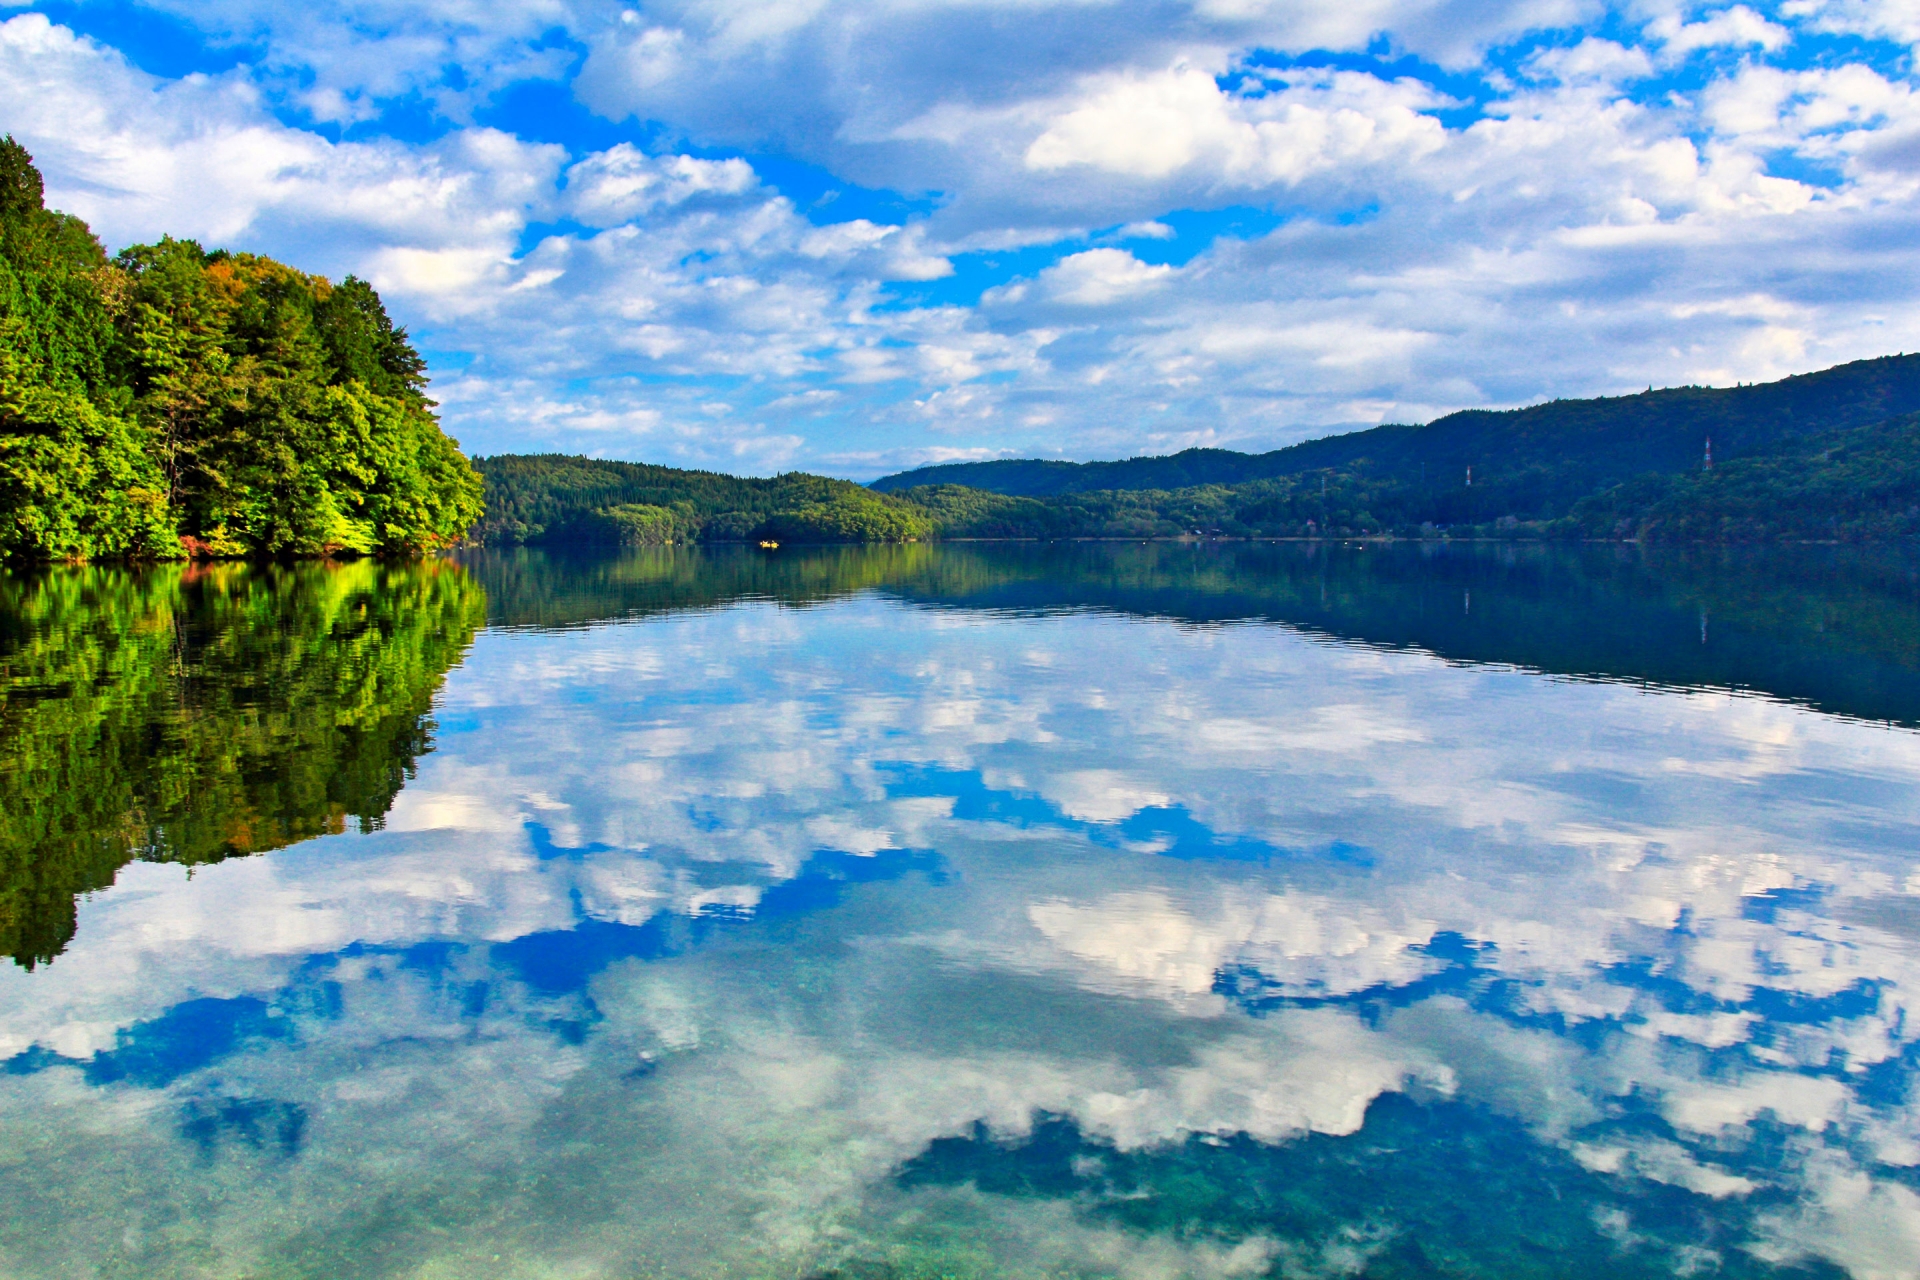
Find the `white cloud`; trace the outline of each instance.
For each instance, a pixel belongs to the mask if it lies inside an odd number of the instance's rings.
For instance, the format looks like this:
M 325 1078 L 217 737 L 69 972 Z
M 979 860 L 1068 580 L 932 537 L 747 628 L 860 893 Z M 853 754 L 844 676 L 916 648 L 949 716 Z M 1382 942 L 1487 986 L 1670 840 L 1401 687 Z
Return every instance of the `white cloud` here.
M 1043 295 L 1055 301 L 1082 306 L 1100 306 L 1149 291 L 1164 283 L 1172 274 L 1172 267 L 1144 263 L 1125 250 L 1100 247 L 1072 255 L 1043 270 L 1038 281 Z
M 1117 822 L 1145 808 L 1165 805 L 1171 801 L 1168 795 L 1145 786 L 1114 770 L 1092 769 L 1073 771 L 1050 777 L 1041 784 L 1042 793 L 1070 816 L 1090 822 Z
M 318 0 L 314 3 L 265 5 L 239 0 L 157 0 L 149 6 L 203 32 L 211 44 L 260 51 L 257 71 L 268 88 L 317 120 L 350 124 L 377 119 L 389 102 L 419 97 L 462 124 L 497 91 L 517 81 L 560 79 L 575 59 L 567 49 L 541 39 L 546 33 L 578 24 L 589 7 L 570 0 L 510 0 L 484 4 L 463 0 Z
M 1536 75 L 1550 76 L 1567 83 L 1610 84 L 1645 78 L 1653 73 L 1652 61 L 1643 49 L 1626 47 L 1603 38 L 1587 37 L 1574 46 L 1544 50 L 1529 61 L 1529 70 Z
M 1910 44 L 1920 41 L 1920 10 L 1909 0 L 1787 0 L 1780 8 L 1781 16 L 1804 24 L 1815 31 L 1854 34 L 1891 39 Z
M 1337 166 L 1416 158 L 1441 146 L 1440 123 L 1414 109 L 1430 100 L 1426 95 L 1364 76 L 1336 75 L 1297 88 L 1290 86 L 1254 98 L 1227 94 L 1203 69 L 1179 66 L 1163 73 L 1101 77 L 1081 87 L 1073 103 L 1049 115 L 1045 129 L 1027 148 L 1022 159 L 1029 169 L 1047 172 L 1085 166 L 1135 178 L 1160 179 L 1194 167 L 1219 184 L 1243 187 L 1295 184 L 1312 173 Z
M 708 161 L 684 155 L 650 156 L 624 142 L 607 150 L 594 153 L 567 170 L 566 209 L 576 218 L 594 227 L 613 227 L 665 206 L 677 205 L 701 195 L 738 196 L 754 190 L 760 184 L 750 165 L 739 159 Z
M 459 129 L 422 148 L 384 142 L 336 144 L 270 120 L 247 83 L 234 78 L 163 81 L 136 70 L 118 53 L 27 13 L 0 24 L 0 108 L 49 176 L 49 202 L 82 215 L 112 244 L 157 237 L 163 231 L 221 242 L 258 239 L 268 229 L 308 247 L 304 265 L 333 269 L 369 250 L 411 252 L 471 249 L 479 243 L 504 260 L 530 211 L 545 205 L 563 153 L 559 147 L 530 145 L 495 129 Z
M 1758 48 L 1768 51 L 1780 50 L 1791 41 L 1788 30 L 1770 21 L 1743 3 L 1711 14 L 1699 22 L 1684 23 L 1678 14 L 1665 14 L 1649 25 L 1648 33 L 1661 42 L 1663 56 L 1677 59 L 1697 50 L 1709 48 Z

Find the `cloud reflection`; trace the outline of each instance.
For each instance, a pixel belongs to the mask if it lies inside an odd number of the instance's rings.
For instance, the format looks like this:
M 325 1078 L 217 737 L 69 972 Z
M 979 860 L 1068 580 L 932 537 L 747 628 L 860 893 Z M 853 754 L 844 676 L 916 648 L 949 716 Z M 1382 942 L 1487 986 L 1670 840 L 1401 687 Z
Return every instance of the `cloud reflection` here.
M 1867 1277 L 1920 1267 L 1920 1119 L 1910 1102 L 1915 1018 L 1920 737 L 1757 699 L 1584 683 L 1341 646 L 1270 626 L 1185 627 L 1087 614 L 1017 617 L 928 610 L 862 595 L 800 610 L 760 603 L 573 632 L 485 632 L 440 699 L 441 740 L 378 832 L 197 870 L 139 866 L 85 905 L 79 939 L 58 966 L 0 979 L 0 1160 L 34 1160 L 41 1190 L 71 1222 L 113 1217 L 115 1170 L 146 1169 L 148 1224 L 118 1245 L 55 1232 L 21 1253 L 23 1274 L 54 1274 L 65 1256 L 175 1268 L 180 1248 L 211 1248 L 232 1271 L 389 1245 L 413 1267 L 505 1275 L 469 1239 L 518 1266 L 742 1272 L 935 1251 L 966 1222 L 978 1257 L 1013 1275 L 1075 1257 L 1119 1274 L 1228 1274 L 1357 1266 L 1392 1243 L 1372 1218 L 1304 1243 L 1251 1230 L 1201 1241 L 1118 1228 L 1065 1194 L 1016 1196 L 898 1174 L 946 1140 L 1009 1150 L 1067 1123 L 1080 1161 L 1170 1159 L 1196 1136 L 1242 1134 L 1266 1146 L 1363 1137 L 1404 1097 L 1509 1124 L 1568 1177 L 1615 1189 L 1586 1227 L 1625 1249 L 1654 1195 L 1681 1195 L 1727 1224 L 1716 1254 L 1783 1263 L 1818 1256 Z M 216 1009 L 244 1012 L 202 1057 L 147 1067 L 166 1024 Z M 5 1214 L 9 1243 L 32 1234 L 25 1202 Z

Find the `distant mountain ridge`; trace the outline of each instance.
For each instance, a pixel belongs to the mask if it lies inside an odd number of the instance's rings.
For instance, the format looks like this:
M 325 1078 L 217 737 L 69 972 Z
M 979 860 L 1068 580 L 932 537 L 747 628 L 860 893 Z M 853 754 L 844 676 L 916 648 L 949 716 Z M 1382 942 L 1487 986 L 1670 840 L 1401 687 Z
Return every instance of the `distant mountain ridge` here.
M 1196 448 L 1169 455 L 1085 463 L 1024 459 L 933 465 L 883 477 L 868 486 L 882 494 L 930 485 L 960 485 L 1006 495 L 1041 498 L 1105 491 L 1178 490 L 1210 485 L 1235 485 L 1317 471 L 1363 467 L 1377 475 L 1435 483 L 1462 483 L 1468 466 L 1478 469 L 1477 481 L 1529 490 L 1527 505 L 1564 507 L 1586 494 L 1649 472 L 1676 472 L 1700 466 L 1709 437 L 1716 458 L 1731 459 L 1766 452 L 1790 440 L 1884 421 L 1920 410 L 1920 353 L 1858 361 L 1770 383 L 1730 388 L 1679 387 L 1619 397 L 1556 401 L 1515 410 L 1463 410 L 1422 426 L 1390 425 L 1317 439 L 1261 454 Z
M 1083 464 L 1025 459 L 923 468 L 865 486 L 799 472 L 760 480 L 635 463 L 550 455 L 479 458 L 473 463 L 485 482 L 486 514 L 473 537 L 488 544 L 755 542 L 894 542 L 932 539 L 1485 537 L 1667 542 L 1890 542 L 1920 539 L 1920 354 L 1859 362 L 1752 388 L 1674 388 L 1617 398 L 1556 402 L 1508 412 L 1465 411 L 1424 426 L 1390 426 L 1317 440 L 1260 455 L 1197 449 L 1166 457 Z

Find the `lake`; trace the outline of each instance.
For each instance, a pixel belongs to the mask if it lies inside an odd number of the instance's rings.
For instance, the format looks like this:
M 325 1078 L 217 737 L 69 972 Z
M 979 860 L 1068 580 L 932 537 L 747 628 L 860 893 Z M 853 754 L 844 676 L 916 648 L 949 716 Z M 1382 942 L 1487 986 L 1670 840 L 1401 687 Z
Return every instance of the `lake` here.
M 424 564 L 79 568 L 0 577 L 0 1010 L 0 1270 L 10 1277 L 213 1277 L 1914 1276 L 1920 1266 L 1920 830 L 1920 561 L 1828 547 L 1755 552 L 1421 545 L 981 545 L 469 554 Z

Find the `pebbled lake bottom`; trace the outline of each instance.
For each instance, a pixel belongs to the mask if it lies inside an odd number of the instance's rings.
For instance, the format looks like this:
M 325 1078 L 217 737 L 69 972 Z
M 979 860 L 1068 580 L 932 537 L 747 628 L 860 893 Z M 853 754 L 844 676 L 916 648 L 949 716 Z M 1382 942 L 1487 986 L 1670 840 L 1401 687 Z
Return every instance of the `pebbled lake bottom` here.
M 1920 1265 L 1920 799 L 1920 561 L 1840 548 L 1662 554 L 1617 548 L 1240 544 L 472 553 L 423 564 L 59 569 L 0 580 L 0 1029 L 0 1273 L 11 1277 L 1155 1277 L 1916 1276 Z

